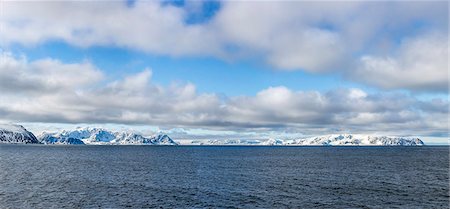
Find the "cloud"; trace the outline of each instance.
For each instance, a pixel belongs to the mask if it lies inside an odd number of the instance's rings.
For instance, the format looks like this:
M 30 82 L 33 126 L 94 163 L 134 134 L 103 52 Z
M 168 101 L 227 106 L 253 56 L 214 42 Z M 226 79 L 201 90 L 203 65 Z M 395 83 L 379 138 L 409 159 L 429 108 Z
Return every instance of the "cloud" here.
M 448 37 L 441 34 L 428 34 L 427 36 L 404 40 L 399 48 L 393 56 L 363 56 L 360 60 L 360 64 L 359 69 L 351 73 L 355 80 L 363 80 L 371 84 L 382 88 L 389 89 L 405 88 L 420 91 L 435 91 L 448 92 L 449 83 L 448 64 Z
M 319 19 L 322 19 L 323 10 L 318 4 L 303 2 L 284 2 L 280 3 L 272 2 L 225 2 L 223 8 L 212 22 L 227 44 L 237 46 L 240 50 L 239 56 L 259 56 L 269 64 L 277 69 L 286 70 L 304 70 L 312 72 L 320 72 L 330 70 L 330 66 L 341 65 L 340 60 L 347 56 L 347 52 L 341 34 L 337 31 L 325 28 L 319 26 Z M 353 6 L 346 3 L 340 8 L 350 11 Z
M 82 123 L 109 123 L 159 126 L 163 128 L 202 128 L 212 130 L 223 130 L 266 133 L 287 131 L 310 134 L 319 134 L 347 131 L 355 133 L 364 132 L 392 133 L 410 135 L 444 135 L 448 134 L 448 100 L 439 99 L 427 100 L 419 100 L 409 95 L 386 93 L 370 94 L 359 89 L 337 89 L 326 92 L 308 91 L 294 91 L 283 86 L 271 87 L 262 90 L 253 96 L 220 97 L 216 94 L 198 93 L 194 84 L 189 83 L 160 86 L 152 83 L 152 72 L 149 68 L 116 80 L 106 82 L 103 78 L 103 72 L 89 63 L 72 63 L 68 64 L 52 59 L 37 60 L 32 62 L 5 52 L 0 67 L 1 78 L 6 75 L 18 84 L 12 87 L 10 83 L 0 82 L 1 93 L 0 98 L 0 118 L 15 122 Z M 34 86 L 26 86 L 29 82 Z
M 14 2 L 2 2 L 2 15 L 0 15 L 0 22 L 2 29 L 0 36 L 0 43 L 5 46 L 14 43 L 18 43 L 31 46 L 50 40 L 62 40 L 79 47 L 100 46 L 114 46 L 130 48 L 160 54 L 177 56 L 182 55 L 217 54 L 217 42 L 206 28 L 194 25 L 190 26 L 183 23 L 186 10 L 168 5 L 164 6 L 156 1 L 136 1 L 132 7 L 127 5 L 125 1 L 101 2 L 102 1 L 88 2 Z
M 127 76 L 122 79 L 106 83 L 102 80 L 103 74 L 90 63 L 65 64 L 53 59 L 46 59 L 29 62 L 24 58 L 17 58 L 9 53 L 3 53 L 0 65 L 0 72 L 1 78 L 6 78 L 15 82 L 15 86 L 8 82 L 1 82 L 0 87 L 2 91 L 0 108 L 4 114 L 4 118 L 8 118 L 27 121 L 60 122 L 101 122 L 124 123 L 142 123 L 151 122 L 157 124 L 168 124 L 172 123 L 179 124 L 194 122 L 199 118 L 206 118 L 209 111 L 213 111 L 213 107 L 220 106 L 217 97 L 207 94 L 197 95 L 194 84 L 175 85 L 165 88 L 151 83 L 151 69 L 146 69 L 137 74 Z
M 447 126 L 446 117 L 448 111 L 443 107 L 449 103 L 440 99 L 429 102 L 424 102 L 403 94 L 369 94 L 359 89 L 337 89 L 326 93 L 312 92 L 295 92 L 284 87 L 273 87 L 262 91 L 254 97 L 247 97 L 235 98 L 229 105 L 230 111 L 235 120 L 242 123 L 252 121 L 252 125 L 258 124 L 262 127 L 292 127 L 314 132 L 329 132 L 333 130 L 396 132 L 403 132 L 397 128 L 401 127 L 412 132 L 423 131 L 428 128 L 445 132 Z M 441 126 L 434 122 L 439 120 Z M 433 115 L 437 120 L 432 119 Z
M 137 1 L 131 6 L 119 1 L 109 2 L 96 1 L 92 2 L 25 2 L 7 1 L 2 3 L 0 45 L 6 47 L 15 44 L 21 44 L 30 47 L 53 40 L 61 40 L 79 47 L 104 46 L 113 46 L 136 50 L 159 55 L 213 57 L 225 60 L 260 60 L 275 69 L 284 70 L 302 70 L 314 73 L 331 73 L 342 74 L 344 78 L 386 89 L 408 89 L 414 91 L 442 91 L 447 81 L 433 78 L 442 75 L 443 67 L 449 60 L 444 59 L 441 51 L 448 48 L 448 2 L 439 1 L 425 2 L 309 2 L 305 1 L 291 2 L 260 2 L 226 1 L 222 2 L 219 10 L 206 20 L 192 23 L 187 20 L 192 12 L 198 12 L 201 5 L 188 2 L 184 8 L 155 1 Z M 424 71 L 433 71 L 432 76 L 421 79 L 417 78 Z M 434 30 L 438 37 L 436 42 L 426 34 Z M 399 71 L 408 74 L 407 79 L 401 78 Z M 403 43 L 398 47 L 398 39 Z M 432 48 L 439 42 L 438 48 Z M 429 49 L 433 54 L 425 53 Z M 398 54 L 389 54 L 396 50 Z
M 39 94 L 42 92 L 54 93 L 98 82 L 103 78 L 103 73 L 90 63 L 89 62 L 79 63 L 63 63 L 58 60 L 48 58 L 30 62 L 29 63 L 25 57 L 18 58 L 14 57 L 10 52 L 2 52 L 0 55 L 0 88 L 3 94 L 12 92 L 15 93 L 23 94 L 34 92 Z

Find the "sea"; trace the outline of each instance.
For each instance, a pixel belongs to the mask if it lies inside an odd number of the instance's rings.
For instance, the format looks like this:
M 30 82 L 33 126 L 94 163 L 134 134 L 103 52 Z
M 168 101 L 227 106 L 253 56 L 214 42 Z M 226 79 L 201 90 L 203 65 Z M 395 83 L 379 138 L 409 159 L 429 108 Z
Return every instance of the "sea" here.
M 32 145 L 0 145 L 0 208 L 409 208 L 449 208 L 449 146 L 400 147 L 304 147 L 250 146 L 126 146 L 62 145 L 58 146 Z

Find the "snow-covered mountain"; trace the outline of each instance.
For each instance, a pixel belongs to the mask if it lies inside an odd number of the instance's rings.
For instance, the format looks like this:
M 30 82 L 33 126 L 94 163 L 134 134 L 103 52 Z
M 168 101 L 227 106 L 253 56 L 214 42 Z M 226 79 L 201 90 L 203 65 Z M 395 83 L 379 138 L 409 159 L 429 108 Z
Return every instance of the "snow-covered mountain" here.
M 52 134 L 48 133 L 43 133 L 43 134 L 38 136 L 39 141 L 44 144 L 81 144 L 79 145 L 85 144 L 82 140 L 75 138 L 66 137 L 56 136 Z
M 214 139 L 210 139 L 212 140 L 195 140 L 190 142 L 192 143 L 186 145 L 228 145 L 261 145 L 261 141 L 257 140 L 236 139 L 219 140 L 215 139 Z
M 265 141 L 255 140 L 211 140 L 201 141 L 197 140 L 192 142 L 193 145 L 254 145 L 277 146 L 285 145 L 286 146 L 420 146 L 425 144 L 418 138 L 398 137 L 377 136 L 361 135 L 341 134 L 336 135 L 328 135 L 305 138 L 303 138 L 292 140 L 270 139 Z
M 299 139 L 288 141 L 284 144 L 289 145 L 314 145 L 337 146 L 341 145 L 348 146 L 354 145 L 367 146 L 420 146 L 425 144 L 418 138 L 400 137 L 374 136 L 362 135 L 340 134 L 338 135 L 328 135 L 313 137 Z
M 280 145 L 284 145 L 284 141 L 279 139 L 270 139 L 261 143 L 263 144 L 261 145 L 267 145 L 271 146 Z
M 132 131 L 113 132 L 102 128 L 78 128 L 74 130 L 65 130 L 54 133 L 43 133 L 37 138 L 30 132 L 26 130 L 23 126 L 8 124 L 0 124 L 0 143 L 32 143 L 55 144 L 86 144 L 109 145 L 179 145 L 166 134 L 158 134 L 150 137 L 144 136 Z M 420 146 L 425 144 L 419 138 L 403 137 L 374 136 L 366 135 L 338 134 L 333 135 L 327 135 L 289 140 L 274 139 L 264 140 L 249 139 L 207 140 L 197 140 L 191 141 L 190 145 L 263 145 L 272 146 L 276 145 L 295 146 Z
M 54 133 L 44 133 L 38 137 L 41 142 L 47 144 L 86 144 L 109 145 L 176 145 L 178 144 L 168 136 L 164 134 L 160 134 L 149 137 L 145 137 L 137 133 L 124 131 L 120 132 L 115 132 L 109 131 L 105 129 L 99 128 L 76 128 L 78 129 L 67 131 L 69 130 L 65 130 L 60 132 Z
M 125 132 L 119 132 L 121 133 L 116 133 L 115 138 L 115 139 L 111 141 L 111 143 L 116 144 L 143 144 L 164 145 L 177 145 L 177 143 L 171 139 L 168 135 L 164 134 L 160 134 L 149 137 L 144 137 L 141 135 L 135 133 Z
M 24 144 L 33 143 L 39 143 L 39 142 L 35 136 L 31 132 L 27 131 L 24 127 L 20 125 L 6 124 L 0 124 L 0 143 L 26 143 Z

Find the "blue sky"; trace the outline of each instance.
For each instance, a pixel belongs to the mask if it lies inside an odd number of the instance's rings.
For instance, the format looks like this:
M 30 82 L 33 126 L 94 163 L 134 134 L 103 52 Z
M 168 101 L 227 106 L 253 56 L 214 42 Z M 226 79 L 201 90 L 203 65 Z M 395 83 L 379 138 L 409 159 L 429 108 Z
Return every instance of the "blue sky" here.
M 38 4 L 30 2 L 7 2 L 2 4 L 0 39 L 2 58 L 0 65 L 0 89 L 5 93 L 1 96 L 0 111 L 4 122 L 34 124 L 33 127 L 49 127 L 85 124 L 114 124 L 118 126 L 146 127 L 150 130 L 185 130 L 187 134 L 198 135 L 198 131 L 249 134 L 260 133 L 263 137 L 295 134 L 299 136 L 343 132 L 371 134 L 439 137 L 446 141 L 448 133 L 448 2 L 292 2 L 150 1 L 124 1 L 120 2 L 51 2 Z

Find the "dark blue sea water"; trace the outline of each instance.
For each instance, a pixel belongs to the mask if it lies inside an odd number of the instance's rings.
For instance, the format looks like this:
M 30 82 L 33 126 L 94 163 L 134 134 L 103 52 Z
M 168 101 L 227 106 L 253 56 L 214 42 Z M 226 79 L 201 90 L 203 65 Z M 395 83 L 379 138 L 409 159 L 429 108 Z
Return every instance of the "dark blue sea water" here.
M 295 208 L 449 208 L 449 147 L 427 147 L 196 147 L 176 146 L 172 147 L 148 146 L 53 146 L 31 145 L 0 145 L 0 208 L 154 208 Z

